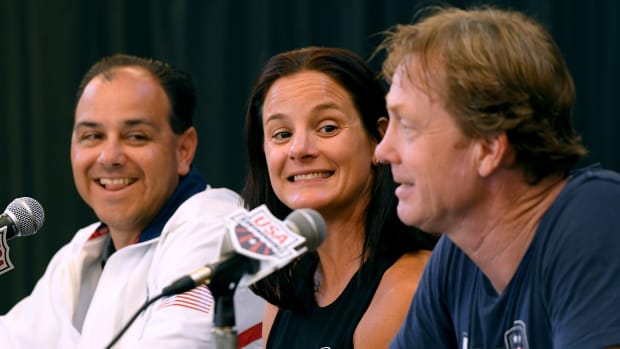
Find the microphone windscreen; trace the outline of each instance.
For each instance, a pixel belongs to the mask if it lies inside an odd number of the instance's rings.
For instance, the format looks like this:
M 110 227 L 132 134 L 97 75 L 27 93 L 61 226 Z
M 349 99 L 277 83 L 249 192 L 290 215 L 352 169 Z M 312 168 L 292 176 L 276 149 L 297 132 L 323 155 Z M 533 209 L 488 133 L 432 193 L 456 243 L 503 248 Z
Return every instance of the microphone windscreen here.
M 17 229 L 17 236 L 25 236 L 35 234 L 39 228 L 40 229 L 44 222 L 45 217 L 44 210 L 37 200 L 29 197 L 22 197 L 13 200 L 6 208 L 5 212 L 13 217 L 15 225 Z
M 315 210 L 307 208 L 294 210 L 286 217 L 285 222 L 297 233 L 305 237 L 307 241 L 305 245 L 309 251 L 314 251 L 324 240 L 326 236 L 326 224 L 320 213 Z

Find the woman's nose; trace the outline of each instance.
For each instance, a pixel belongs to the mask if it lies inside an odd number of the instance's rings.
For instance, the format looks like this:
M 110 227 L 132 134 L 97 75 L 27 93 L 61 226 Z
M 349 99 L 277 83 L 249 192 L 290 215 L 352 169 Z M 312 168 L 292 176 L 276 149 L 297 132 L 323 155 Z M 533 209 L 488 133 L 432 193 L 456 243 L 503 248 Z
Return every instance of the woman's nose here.
M 298 132 L 294 134 L 289 150 L 289 158 L 294 159 L 300 159 L 305 157 L 314 155 L 316 152 L 315 143 L 311 135 L 304 132 Z

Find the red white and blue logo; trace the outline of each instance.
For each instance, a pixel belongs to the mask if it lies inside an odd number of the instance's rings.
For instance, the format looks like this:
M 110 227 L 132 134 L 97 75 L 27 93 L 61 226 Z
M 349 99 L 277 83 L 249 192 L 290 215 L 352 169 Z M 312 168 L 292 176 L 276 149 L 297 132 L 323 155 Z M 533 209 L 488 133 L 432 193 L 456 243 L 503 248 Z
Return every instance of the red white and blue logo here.
M 264 260 L 281 260 L 299 254 L 296 248 L 305 242 L 305 238 L 289 229 L 284 222 L 274 217 L 264 204 L 250 211 L 242 210 L 237 210 L 227 217 L 230 222 L 231 242 L 236 252 L 240 253 L 252 258 Z
M 240 209 L 227 216 L 229 237 L 225 243 L 230 243 L 235 252 L 260 261 L 261 266 L 258 272 L 251 275 L 245 275 L 240 282 L 240 286 L 252 284 L 274 271 L 281 268 L 308 250 L 304 245 L 306 238 L 290 229 L 284 222 L 274 217 L 265 206 L 262 205 L 250 211 Z
M 258 254 L 262 256 L 270 256 L 274 254 L 274 251 L 262 240 L 255 235 L 247 226 L 248 225 L 238 224 L 234 230 L 236 238 L 240 245 L 243 250 L 251 251 Z

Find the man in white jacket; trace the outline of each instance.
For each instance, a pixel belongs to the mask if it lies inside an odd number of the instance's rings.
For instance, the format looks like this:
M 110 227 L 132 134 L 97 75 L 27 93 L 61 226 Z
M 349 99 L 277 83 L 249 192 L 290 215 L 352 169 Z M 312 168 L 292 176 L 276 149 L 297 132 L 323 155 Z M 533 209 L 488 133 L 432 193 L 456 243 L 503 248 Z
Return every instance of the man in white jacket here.
M 79 88 L 71 146 L 71 161 L 75 184 L 82 198 L 94 211 L 100 221 L 81 229 L 70 242 L 57 252 L 31 294 L 18 303 L 5 315 L 0 317 L 1 348 L 105 348 L 140 307 L 176 279 L 218 259 L 227 227 L 223 217 L 240 207 L 240 198 L 231 190 L 210 188 L 192 164 L 197 144 L 197 134 L 192 122 L 196 98 L 193 82 L 189 76 L 160 61 L 121 54 L 103 58 L 85 74 Z M 203 285 L 181 294 L 160 299 L 145 309 L 116 343 L 113 348 L 215 348 L 213 333 L 214 298 L 208 288 Z M 261 347 L 260 337 L 263 301 L 244 287 L 235 293 L 236 321 L 240 347 Z

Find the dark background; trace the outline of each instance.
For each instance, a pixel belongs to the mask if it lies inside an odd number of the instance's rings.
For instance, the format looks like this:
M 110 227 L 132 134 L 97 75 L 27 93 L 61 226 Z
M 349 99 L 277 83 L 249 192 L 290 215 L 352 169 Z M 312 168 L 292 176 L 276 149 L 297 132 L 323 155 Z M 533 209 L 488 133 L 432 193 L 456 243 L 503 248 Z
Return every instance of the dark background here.
M 53 253 L 70 240 L 77 229 L 95 219 L 89 208 L 82 202 L 74 188 L 70 166 L 69 152 L 75 90 L 82 74 L 101 56 L 119 52 L 124 52 L 163 59 L 192 74 L 197 83 L 199 98 L 196 122 L 200 141 L 195 163 L 212 185 L 241 190 L 246 168 L 242 134 L 244 113 L 251 88 L 261 66 L 275 53 L 308 45 L 338 46 L 352 49 L 367 59 L 381 39 L 379 33 L 398 23 L 409 23 L 417 10 L 430 1 L 332 0 L 155 0 L 151 1 L 123 0 L 92 1 L 88 0 L 0 0 L 0 213 L 14 198 L 25 196 L 36 198 L 46 210 L 46 223 L 36 236 L 12 239 L 9 244 L 16 269 L 0 276 L 0 314 L 4 313 L 18 300 L 27 295 L 43 272 Z M 620 131 L 620 123 L 615 116 L 619 101 L 616 85 L 620 79 L 620 23 L 620 1 L 610 0 L 515 0 L 485 2 L 523 11 L 539 19 L 554 35 L 573 74 L 577 90 L 577 103 L 574 112 L 576 126 L 590 152 L 584 163 L 600 162 L 606 167 L 620 171 L 619 141 L 613 136 Z M 480 1 L 448 1 L 459 6 L 484 3 Z M 380 56 L 370 62 L 376 70 L 380 68 Z

